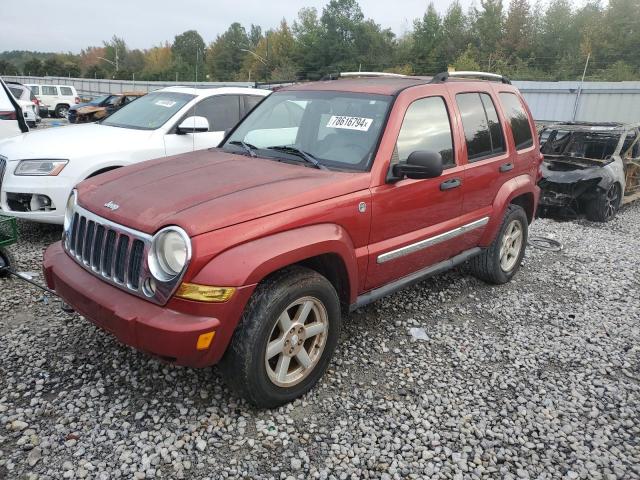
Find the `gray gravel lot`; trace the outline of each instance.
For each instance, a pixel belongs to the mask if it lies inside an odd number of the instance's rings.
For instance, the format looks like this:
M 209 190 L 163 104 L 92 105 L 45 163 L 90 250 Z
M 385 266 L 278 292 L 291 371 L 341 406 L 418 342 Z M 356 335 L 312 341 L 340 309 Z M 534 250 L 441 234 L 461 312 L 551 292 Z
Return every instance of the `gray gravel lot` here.
M 77 315 L 61 313 L 54 299 L 45 304 L 41 293 L 13 280 L 0 280 L 0 479 L 121 478 L 349 478 L 462 478 L 640 479 L 640 203 L 624 209 L 612 223 L 536 221 L 531 231 L 561 240 L 566 247 L 560 254 L 529 249 L 522 269 L 510 285 L 490 287 L 458 270 L 429 280 L 361 310 L 347 318 L 336 357 L 323 381 L 300 401 L 273 411 L 259 411 L 238 400 L 224 387 L 215 369 L 195 370 L 166 365 L 122 345 Z M 22 241 L 18 250 L 21 270 L 38 271 L 43 246 L 59 238 L 59 229 L 21 224 Z M 427 340 L 413 340 L 408 329 L 424 327 Z

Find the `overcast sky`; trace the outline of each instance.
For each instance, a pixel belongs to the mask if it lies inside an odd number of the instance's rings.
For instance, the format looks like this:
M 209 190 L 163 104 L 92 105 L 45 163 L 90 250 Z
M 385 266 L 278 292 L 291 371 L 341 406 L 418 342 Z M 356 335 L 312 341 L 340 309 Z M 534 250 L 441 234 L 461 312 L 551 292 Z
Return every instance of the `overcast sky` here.
M 163 1 L 153 0 L 65 0 L 23 3 L 16 1 L 0 0 L 1 6 L 0 50 L 70 51 L 76 53 L 88 46 L 99 46 L 114 35 L 124 38 L 130 48 L 148 48 L 167 40 L 172 41 L 175 35 L 190 29 L 196 29 L 208 44 L 227 28 L 230 23 L 237 21 L 247 27 L 252 23 L 261 25 L 265 30 L 278 24 L 284 16 L 289 22 L 295 18 L 300 8 L 313 6 L 321 10 L 328 0 L 306 0 L 302 1 L 286 0 L 238 0 L 234 1 L 194 0 Z M 414 18 L 424 15 L 429 0 L 358 0 L 365 15 L 400 35 L 409 28 Z M 446 0 L 433 0 L 439 12 L 445 12 L 450 2 Z M 462 0 L 463 7 L 467 8 L 474 0 Z

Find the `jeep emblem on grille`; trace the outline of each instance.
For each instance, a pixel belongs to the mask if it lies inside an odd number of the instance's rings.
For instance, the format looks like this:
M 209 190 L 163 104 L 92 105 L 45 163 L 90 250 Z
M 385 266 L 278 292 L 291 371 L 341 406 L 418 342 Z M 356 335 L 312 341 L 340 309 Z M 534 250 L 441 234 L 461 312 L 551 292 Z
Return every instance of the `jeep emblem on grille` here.
M 107 202 L 109 203 L 104 204 L 104 206 L 112 211 L 119 209 L 119 205 L 112 201 Z

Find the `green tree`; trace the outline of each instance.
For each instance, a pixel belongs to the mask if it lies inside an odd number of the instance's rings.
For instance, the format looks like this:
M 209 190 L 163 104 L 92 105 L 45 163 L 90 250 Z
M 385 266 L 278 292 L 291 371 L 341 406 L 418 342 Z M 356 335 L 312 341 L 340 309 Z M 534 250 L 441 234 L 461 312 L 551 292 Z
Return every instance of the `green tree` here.
M 314 8 L 302 8 L 298 14 L 298 18 L 293 22 L 292 29 L 295 40 L 294 57 L 295 63 L 301 66 L 298 73 L 301 79 L 319 79 L 325 72 L 325 62 L 323 53 L 321 50 L 321 42 L 323 35 L 322 27 L 319 20 L 318 11 Z
M 35 76 L 41 76 L 43 73 L 43 62 L 40 60 L 34 57 L 25 62 L 23 69 L 23 73 L 26 75 Z
M 211 43 L 206 53 L 206 65 L 209 75 L 212 80 L 223 81 L 234 81 L 239 77 L 245 56 L 249 54 L 244 51 L 249 50 L 250 44 L 245 28 L 240 24 L 236 22 L 230 26 L 226 32 L 218 36 L 216 40 Z
M 196 30 L 189 30 L 175 37 L 172 47 L 172 52 L 179 71 L 180 77 L 194 82 L 197 68 L 200 74 L 200 81 L 204 76 L 204 63 L 205 45 L 204 41 L 200 35 Z
M 480 0 L 480 10 L 474 7 L 472 8 L 473 28 L 476 38 L 476 43 L 482 52 L 491 53 L 497 52 L 503 33 L 503 23 L 504 21 L 502 0 Z
M 504 32 L 501 44 L 504 51 L 508 57 L 526 58 L 530 55 L 532 46 L 532 21 L 529 3 L 527 0 L 511 0 L 506 18 L 504 24 Z
M 455 0 L 449 7 L 442 21 L 442 41 L 440 45 L 443 61 L 448 65 L 453 63 L 466 50 L 467 46 L 471 40 L 469 32 L 468 20 L 459 1 Z
M 443 32 L 441 19 L 433 3 L 430 3 L 423 17 L 414 21 L 414 29 L 412 37 L 412 53 L 414 69 L 419 74 L 424 74 L 437 73 L 446 69 L 446 62 L 443 51 L 440 48 L 443 42 Z
M 322 29 L 322 35 L 319 40 L 319 44 L 324 60 L 325 67 L 336 72 L 353 69 L 358 65 L 356 50 L 356 37 L 362 30 L 362 24 L 364 16 L 360 7 L 356 0 L 330 0 L 323 10 L 320 22 Z

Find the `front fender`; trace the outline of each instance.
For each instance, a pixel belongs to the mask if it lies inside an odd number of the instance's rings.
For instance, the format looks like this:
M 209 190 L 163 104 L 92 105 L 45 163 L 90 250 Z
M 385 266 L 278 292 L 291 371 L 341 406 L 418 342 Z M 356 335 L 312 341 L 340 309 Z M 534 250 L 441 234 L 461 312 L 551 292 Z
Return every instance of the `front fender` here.
M 303 227 L 278 233 L 247 242 L 220 253 L 201 269 L 190 281 L 197 284 L 224 286 L 240 286 L 257 284 L 270 274 L 287 266 L 324 254 L 336 254 L 343 261 L 349 278 L 350 294 L 354 301 L 358 291 L 357 264 L 355 250 L 351 238 L 344 228 L 335 224 L 326 223 Z
M 480 246 L 488 246 L 495 238 L 502 223 L 506 209 L 513 199 L 521 195 L 530 194 L 534 197 L 532 206 L 534 214 L 538 203 L 540 189 L 531 178 L 529 175 L 525 174 L 513 178 L 504 183 L 498 192 L 493 203 L 489 222 L 480 240 Z

